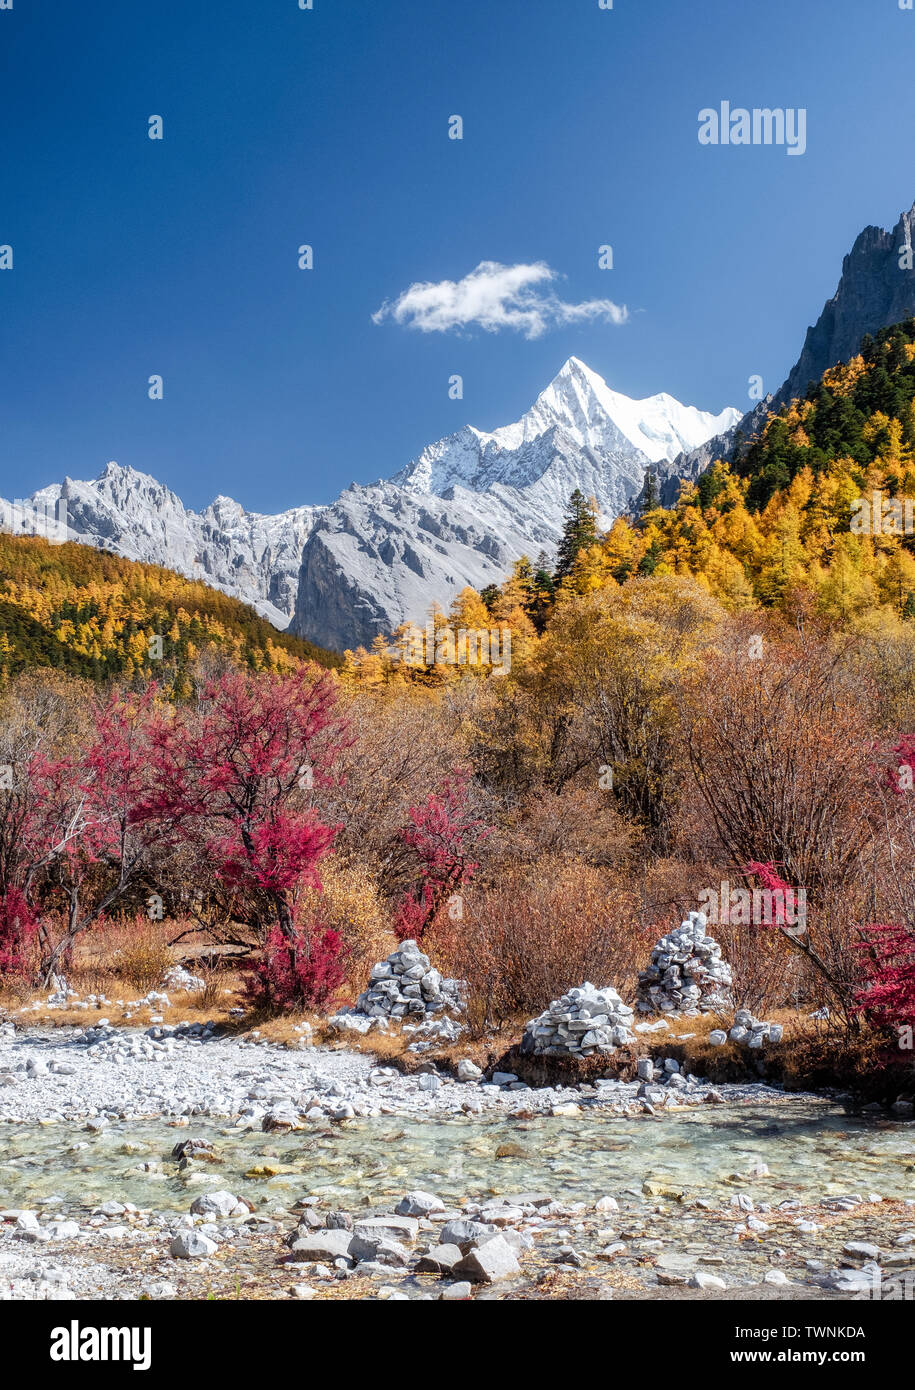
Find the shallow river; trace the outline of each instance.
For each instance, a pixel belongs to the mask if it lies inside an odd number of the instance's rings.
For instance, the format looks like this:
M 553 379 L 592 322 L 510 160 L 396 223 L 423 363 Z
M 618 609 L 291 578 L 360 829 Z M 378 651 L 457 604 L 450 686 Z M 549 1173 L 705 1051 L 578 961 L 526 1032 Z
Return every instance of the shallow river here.
M 722 1196 L 722 1187 L 761 1162 L 769 1166 L 763 1198 L 774 1205 L 791 1198 L 807 1204 L 852 1192 L 915 1200 L 915 1124 L 851 1115 L 829 1100 L 788 1099 L 784 1102 L 710 1107 L 657 1117 L 624 1118 L 586 1109 L 576 1117 L 431 1117 L 418 1121 L 389 1117 L 313 1126 L 290 1135 L 243 1132 L 203 1120 L 178 1128 L 161 1121 L 121 1121 L 95 1136 L 78 1124 L 0 1125 L 0 1207 L 93 1206 L 111 1198 L 151 1209 L 185 1211 L 196 1191 L 227 1188 L 263 1207 L 286 1206 L 306 1196 L 330 1205 L 383 1207 L 413 1187 L 434 1191 L 449 1203 L 534 1189 L 549 1192 L 556 1200 L 592 1202 L 603 1194 L 641 1196 L 643 1180 L 651 1176 L 688 1191 L 691 1198 Z M 195 1162 L 182 1174 L 170 1153 L 177 1142 L 191 1137 L 211 1139 L 219 1164 Z

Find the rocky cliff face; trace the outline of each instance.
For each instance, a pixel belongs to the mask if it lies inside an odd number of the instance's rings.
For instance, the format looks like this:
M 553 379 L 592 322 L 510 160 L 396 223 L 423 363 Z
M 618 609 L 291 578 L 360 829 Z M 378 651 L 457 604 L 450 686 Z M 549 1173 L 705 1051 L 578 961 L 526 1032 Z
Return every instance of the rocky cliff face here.
M 864 336 L 915 315 L 915 269 L 912 236 L 915 214 L 915 205 L 902 215 L 891 232 L 872 226 L 863 229 L 843 262 L 842 273 L 835 294 L 826 304 L 816 324 L 808 329 L 801 355 L 775 399 L 778 404 L 803 394 L 810 382 L 819 380 L 825 370 L 854 356 Z
M 737 424 L 693 449 L 684 450 L 669 463 L 661 462 L 657 467 L 662 503 L 669 507 L 677 501 L 681 481 L 693 481 L 716 459 L 732 460 L 738 436 L 748 440 L 763 426 L 769 412 L 805 393 L 810 382 L 819 380 L 825 370 L 854 356 L 864 336 L 915 316 L 915 250 L 913 246 L 914 206 L 902 214 L 891 232 L 871 225 L 862 231 L 843 261 L 842 272 L 835 294 L 826 304 L 815 325 L 808 328 L 801 355 L 779 390 L 745 414 Z
M 292 632 L 321 634 L 320 643 L 336 650 L 369 644 L 378 634 L 389 634 L 406 619 L 422 624 L 433 601 L 445 607 L 459 590 L 469 584 L 478 590 L 503 579 L 518 556 L 555 543 L 556 526 L 536 519 L 526 508 L 524 496 L 512 489 L 496 488 L 484 500 L 467 489 L 452 486 L 447 497 L 416 493 L 387 483 L 368 488 L 352 487 L 320 515 L 304 547 Z

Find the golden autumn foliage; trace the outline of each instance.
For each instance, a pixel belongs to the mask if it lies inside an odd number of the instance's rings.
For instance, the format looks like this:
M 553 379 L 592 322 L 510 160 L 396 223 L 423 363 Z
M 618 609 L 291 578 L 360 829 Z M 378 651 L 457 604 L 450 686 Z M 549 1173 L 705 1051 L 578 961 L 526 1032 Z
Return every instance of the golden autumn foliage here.
M 183 673 L 205 647 L 216 647 L 230 663 L 255 670 L 288 671 L 304 660 L 317 660 L 326 665 L 340 664 L 337 656 L 280 632 L 240 601 L 167 569 L 135 562 L 74 543 L 55 545 L 43 539 L 0 533 L 0 678 L 30 666 L 56 667 L 91 679 L 168 677 L 180 685 Z

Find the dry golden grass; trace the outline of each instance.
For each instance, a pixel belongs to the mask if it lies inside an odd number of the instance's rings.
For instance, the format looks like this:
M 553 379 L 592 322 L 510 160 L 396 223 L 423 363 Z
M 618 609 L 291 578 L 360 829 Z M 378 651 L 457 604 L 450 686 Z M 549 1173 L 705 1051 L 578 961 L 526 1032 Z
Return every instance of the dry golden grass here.
M 111 968 L 119 980 L 131 986 L 140 994 L 158 988 L 166 972 L 175 961 L 174 953 L 155 924 L 147 918 L 138 915 L 129 923 L 129 939 L 118 948 L 111 960 Z
M 731 1016 L 709 1014 L 693 1019 L 668 1020 L 670 1028 L 658 1033 L 637 1035 L 635 1042 L 609 1056 L 543 1058 L 521 1055 L 519 1045 L 526 1017 L 520 1014 L 496 1030 L 419 1053 L 408 1052 L 411 1035 L 372 1033 L 365 1036 L 336 1034 L 320 1020 L 313 1020 L 315 1043 L 362 1051 L 408 1074 L 430 1061 L 446 1073 L 454 1074 L 459 1059 L 468 1058 L 484 1070 L 511 1070 L 533 1085 L 588 1083 L 607 1075 L 630 1081 L 636 1077 L 638 1058 L 647 1056 L 658 1062 L 669 1056 L 679 1061 L 684 1069 L 718 1083 L 767 1080 L 794 1091 L 841 1085 L 865 1098 L 893 1099 L 913 1083 L 912 1069 L 900 1055 L 902 1070 L 887 1069 L 887 1039 L 867 1030 L 851 1035 L 790 1010 L 774 1010 L 765 1017 L 784 1026 L 782 1043 L 759 1051 L 729 1041 L 721 1047 L 707 1041 L 712 1030 L 731 1027 Z M 264 1035 L 273 1030 L 265 1024 Z
M 384 1064 L 394 1066 L 406 1073 L 415 1071 L 426 1062 L 434 1061 L 437 1066 L 446 1071 L 454 1070 L 460 1058 L 468 1058 L 484 1069 L 494 1065 L 507 1050 L 518 1041 L 525 1020 L 518 1019 L 485 1036 L 477 1037 L 468 1036 L 455 1043 L 443 1045 L 420 1053 L 409 1052 L 408 1048 L 413 1039 L 411 1035 L 398 1032 L 385 1033 L 375 1032 L 365 1035 L 336 1033 L 319 1020 L 315 1028 L 315 1041 L 323 1045 L 338 1045 L 376 1057 Z
M 375 879 L 363 865 L 332 858 L 321 869 L 322 893 L 306 894 L 301 907 L 302 922 L 314 921 L 331 928 L 341 935 L 346 952 L 346 987 L 341 993 L 341 999 L 353 1000 L 365 988 L 372 967 L 397 947 L 397 940 L 389 925 L 389 914 L 380 897 Z

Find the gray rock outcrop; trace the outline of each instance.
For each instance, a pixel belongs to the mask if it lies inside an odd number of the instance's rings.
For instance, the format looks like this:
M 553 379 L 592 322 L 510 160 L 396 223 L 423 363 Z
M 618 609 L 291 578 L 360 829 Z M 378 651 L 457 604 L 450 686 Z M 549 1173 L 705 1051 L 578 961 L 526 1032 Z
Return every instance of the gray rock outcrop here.
M 810 382 L 818 381 L 827 369 L 850 360 L 859 350 L 863 337 L 915 316 L 915 268 L 905 268 L 912 258 L 900 254 L 904 248 L 913 248 L 915 205 L 902 214 L 891 232 L 871 225 L 862 231 L 843 260 L 841 275 L 834 296 L 827 301 L 816 323 L 808 328 L 800 356 L 781 386 L 747 412 L 736 425 L 691 450 L 682 451 L 672 461 L 662 460 L 654 467 L 662 505 L 670 507 L 676 504 L 682 481 L 694 482 L 715 459 L 732 461 L 740 445 L 758 434 L 770 413 L 777 413 L 781 406 L 804 395 Z M 634 505 L 637 511 L 641 495 Z

